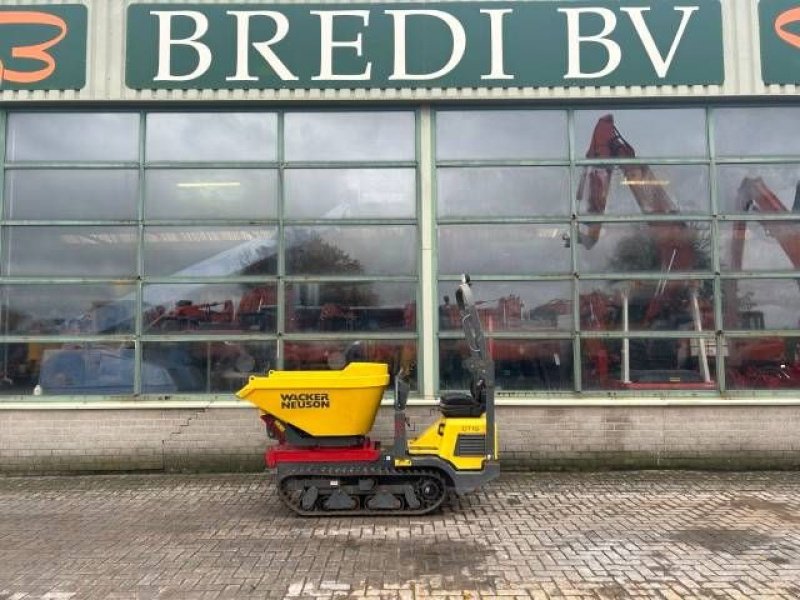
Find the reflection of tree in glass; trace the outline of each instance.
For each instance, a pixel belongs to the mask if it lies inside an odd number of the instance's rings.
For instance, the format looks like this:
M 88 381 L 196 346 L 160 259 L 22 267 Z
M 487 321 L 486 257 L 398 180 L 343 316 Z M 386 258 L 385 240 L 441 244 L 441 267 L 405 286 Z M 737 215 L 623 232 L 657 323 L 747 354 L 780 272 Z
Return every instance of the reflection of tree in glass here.
M 263 275 L 266 273 L 277 273 L 277 254 L 273 247 L 268 245 L 264 245 L 248 252 L 241 258 L 240 263 L 242 267 L 239 273 L 241 275 Z
M 640 271 L 659 270 L 660 266 L 658 258 L 658 252 L 653 238 L 647 234 L 647 230 L 639 230 L 632 235 L 622 238 L 617 244 L 613 254 L 609 261 L 609 270 L 622 272 L 629 271 Z
M 708 230 L 696 227 L 688 223 L 666 223 L 651 223 L 647 228 L 641 227 L 634 233 L 619 240 L 609 261 L 609 270 L 623 272 L 639 271 L 676 272 L 688 270 L 707 270 L 711 268 L 711 240 Z
M 362 274 L 364 270 L 361 263 L 336 246 L 326 241 L 318 233 L 301 243 L 287 248 L 286 264 L 288 273 L 316 273 L 328 275 L 337 275 L 344 274 L 351 275 Z M 317 302 L 331 312 L 331 316 L 338 316 L 338 311 L 346 311 L 355 306 L 374 306 L 379 300 L 369 284 L 329 283 L 320 287 Z
M 296 273 L 343 274 L 363 274 L 363 267 L 359 261 L 350 257 L 346 252 L 324 240 L 319 234 L 314 234 L 301 243 L 293 245 L 287 248 L 286 257 L 287 272 Z

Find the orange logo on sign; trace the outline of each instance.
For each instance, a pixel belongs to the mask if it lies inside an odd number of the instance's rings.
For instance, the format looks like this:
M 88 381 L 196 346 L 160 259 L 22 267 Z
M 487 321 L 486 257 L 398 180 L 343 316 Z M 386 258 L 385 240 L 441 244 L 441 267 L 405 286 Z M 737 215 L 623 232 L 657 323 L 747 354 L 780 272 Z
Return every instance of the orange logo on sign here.
M 787 30 L 787 26 L 795 23 L 800 22 L 800 6 L 786 11 L 778 16 L 775 21 L 774 26 L 777 36 L 785 42 L 795 47 L 800 48 L 800 35 Z
M 11 11 L 7 12 L 0 12 L 0 25 L 8 24 L 13 25 L 48 25 L 55 26 L 59 31 L 55 37 L 37 44 L 24 46 L 14 47 L 11 52 L 12 58 L 29 59 L 44 63 L 45 67 L 32 71 L 21 71 L 9 69 L 0 61 L 0 83 L 7 81 L 17 83 L 35 83 L 47 79 L 54 71 L 56 67 L 56 61 L 47 51 L 64 39 L 68 31 L 67 23 L 59 17 L 48 13 L 29 11 Z

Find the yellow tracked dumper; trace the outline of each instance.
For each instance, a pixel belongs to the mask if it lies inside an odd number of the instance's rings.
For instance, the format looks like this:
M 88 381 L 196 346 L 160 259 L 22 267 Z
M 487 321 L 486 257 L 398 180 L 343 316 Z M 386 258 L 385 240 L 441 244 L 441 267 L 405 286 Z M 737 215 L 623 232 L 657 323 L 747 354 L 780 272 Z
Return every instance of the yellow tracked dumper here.
M 450 489 L 460 496 L 499 476 L 495 427 L 494 394 L 494 365 L 489 355 L 472 295 L 469 279 L 466 275 L 455 295 L 470 355 L 465 364 L 471 376 L 470 391 L 442 395 L 438 406 L 441 416 L 416 438 L 408 439 L 406 405 L 410 388 L 405 371 L 396 374 L 394 390 L 394 439 L 391 447 L 385 449 L 369 438 L 381 400 L 390 380 L 388 366 L 383 363 L 353 362 L 340 371 L 274 371 L 265 376 L 255 376 L 236 394 L 259 408 L 269 436 L 278 442 L 267 450 L 265 457 L 268 468 L 277 468 L 277 480 L 282 501 L 293 511 L 303 516 L 388 514 L 401 515 L 426 514 L 439 508 Z

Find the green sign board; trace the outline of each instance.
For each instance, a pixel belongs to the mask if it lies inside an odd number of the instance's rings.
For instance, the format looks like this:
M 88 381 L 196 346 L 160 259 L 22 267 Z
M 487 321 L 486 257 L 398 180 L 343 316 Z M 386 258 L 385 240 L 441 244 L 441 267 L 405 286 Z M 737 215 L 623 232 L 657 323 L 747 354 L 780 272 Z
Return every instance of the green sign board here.
M 721 84 L 724 77 L 720 0 L 541 0 L 537 1 L 448 2 L 347 4 L 133 4 L 128 7 L 126 66 L 126 85 L 138 89 L 260 89 L 485 87 Z
M 82 5 L 60 5 L 19 5 L 0 7 L 0 90 L 34 90 L 81 89 L 86 83 L 87 22 L 87 8 Z
M 770 84 L 795 84 L 800 83 L 800 0 L 760 0 L 759 7 L 759 13 L 761 48 L 762 72 L 764 82 Z

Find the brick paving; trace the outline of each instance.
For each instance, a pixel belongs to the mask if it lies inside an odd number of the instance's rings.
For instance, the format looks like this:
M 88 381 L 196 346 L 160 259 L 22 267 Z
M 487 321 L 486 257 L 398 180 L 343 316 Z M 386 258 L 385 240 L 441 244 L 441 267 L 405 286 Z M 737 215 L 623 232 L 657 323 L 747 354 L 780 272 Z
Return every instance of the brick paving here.
M 539 598 L 605 599 L 654 598 L 673 600 L 688 598 L 721 599 L 800 598 L 800 473 L 737 473 L 633 472 L 590 474 L 508 474 L 469 498 L 452 500 L 443 511 L 430 517 L 301 519 L 292 515 L 279 504 L 270 475 L 138 475 L 20 478 L 0 478 L 0 600 L 275 598 L 309 599 L 354 598 L 420 599 Z

